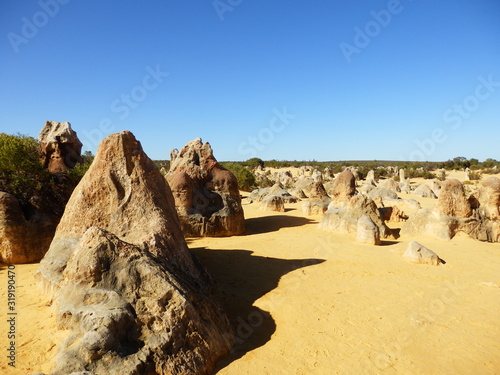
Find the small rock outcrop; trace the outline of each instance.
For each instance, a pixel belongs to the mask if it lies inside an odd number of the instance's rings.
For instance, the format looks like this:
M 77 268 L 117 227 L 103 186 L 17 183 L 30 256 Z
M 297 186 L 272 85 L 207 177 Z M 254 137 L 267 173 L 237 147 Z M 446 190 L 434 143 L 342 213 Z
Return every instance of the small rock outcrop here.
M 461 182 L 455 179 L 445 180 L 442 185 L 440 194 L 437 203 L 435 207 L 435 211 L 441 214 L 461 218 L 466 218 L 472 216 L 472 211 L 470 203 L 465 195 L 464 188 Z
M 228 320 L 218 304 L 211 299 L 212 285 L 209 275 L 189 251 L 180 228 L 172 194 L 164 177 L 144 152 L 140 144 L 129 131 L 110 135 L 101 142 L 94 162 L 72 194 L 48 252 L 42 261 L 36 275 L 41 285 L 53 298 L 58 327 L 70 330 L 69 336 L 60 347 L 53 375 L 76 373 L 107 374 L 207 374 L 212 372 L 217 361 L 228 353 L 233 337 Z
M 363 215 L 357 222 L 357 226 L 356 241 L 363 243 L 366 243 L 372 245 L 379 245 L 381 244 L 379 228 L 377 226 L 368 215 Z
M 44 166 L 51 173 L 63 173 L 74 167 L 76 163 L 80 161 L 81 155 L 82 144 L 78 138 L 76 132 L 71 128 L 71 124 L 68 122 L 47 121 L 39 134 L 38 138 L 40 145 L 42 156 L 42 162 Z
M 302 212 L 306 215 L 322 215 L 327 209 L 331 199 L 325 189 L 324 185 L 320 182 L 315 182 L 312 186 L 309 195 L 309 200 L 303 203 L 302 208 Z
M 414 195 L 425 198 L 432 198 L 436 199 L 437 197 L 435 193 L 433 191 L 427 184 L 423 183 L 419 185 L 418 185 L 413 192 Z
M 271 211 L 281 212 L 285 212 L 284 202 L 282 198 L 280 196 L 274 195 L 267 195 L 262 201 L 259 208 L 262 210 Z
M 396 238 L 396 236 L 387 226 L 384 222 L 380 212 L 373 200 L 361 194 L 357 194 L 346 200 L 344 202 L 332 201 L 328 207 L 328 209 L 319 223 L 319 227 L 324 230 L 356 235 L 359 239 L 363 238 L 365 239 L 370 238 L 370 241 L 364 240 L 362 242 L 369 242 L 375 244 L 380 244 L 382 238 Z M 372 222 L 379 230 L 373 230 Z M 371 223 L 367 222 L 369 218 Z M 362 217 L 363 219 L 359 222 Z
M 436 266 L 442 263 L 444 263 L 439 257 L 436 253 L 415 241 L 411 241 L 408 245 L 403 257 L 410 262 L 414 263 L 423 264 L 435 265 Z
M 179 152 L 171 152 L 172 161 L 167 176 L 174 198 L 182 229 L 185 235 L 192 236 L 227 236 L 243 234 L 245 230 L 245 222 L 237 180 L 233 173 L 221 166 L 214 157 L 212 149 L 208 142 L 204 143 L 198 138 L 186 144 Z
M 333 182 L 331 192 L 331 196 L 332 200 L 337 201 L 345 201 L 347 200 L 356 194 L 356 179 L 353 173 L 348 168 L 338 175 Z
M 17 199 L 12 195 L 4 192 L 0 192 L 0 261 L 7 264 L 22 264 L 40 261 L 48 249 L 54 234 L 57 223 L 59 218 L 54 216 L 36 212 L 27 219 L 19 204 Z

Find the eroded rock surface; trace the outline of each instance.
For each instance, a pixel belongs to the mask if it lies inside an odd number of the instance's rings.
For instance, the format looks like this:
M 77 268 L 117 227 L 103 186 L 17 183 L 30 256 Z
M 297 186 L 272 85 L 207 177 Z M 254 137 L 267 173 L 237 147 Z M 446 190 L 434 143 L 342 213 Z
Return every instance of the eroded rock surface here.
M 223 168 L 214 157 L 212 149 L 208 142 L 202 143 L 202 139 L 198 138 L 186 144 L 179 152 L 172 152 L 170 170 L 167 176 L 174 198 L 177 211 L 184 234 L 190 236 L 227 236 L 243 234 L 245 230 L 245 222 L 237 180 L 233 173 Z
M 69 337 L 60 347 L 54 375 L 60 375 L 86 371 L 93 374 L 211 374 L 218 359 L 227 354 L 232 344 L 233 336 L 228 320 L 218 304 L 212 300 L 212 283 L 206 271 L 190 253 L 181 231 L 170 188 L 158 169 L 143 151 L 141 145 L 130 132 L 121 132 L 109 136 L 101 142 L 94 162 L 72 194 L 49 250 L 42 261 L 36 275 L 41 285 L 53 297 L 58 327 L 70 330 Z
M 82 144 L 78 138 L 76 132 L 71 128 L 71 124 L 68 122 L 47 121 L 45 125 L 40 132 L 38 138 L 40 145 L 42 156 L 42 162 L 44 167 L 48 169 L 50 173 L 63 173 L 74 167 L 80 159 Z

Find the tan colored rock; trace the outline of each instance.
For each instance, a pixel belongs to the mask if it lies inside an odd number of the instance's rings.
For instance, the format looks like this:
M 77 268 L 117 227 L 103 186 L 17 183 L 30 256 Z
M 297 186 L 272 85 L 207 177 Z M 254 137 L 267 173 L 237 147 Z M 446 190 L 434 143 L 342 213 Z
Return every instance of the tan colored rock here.
M 395 192 L 401 192 L 401 190 L 399 184 L 391 178 L 390 178 L 379 181 L 378 187 L 394 191 Z
M 32 215 L 27 220 L 16 198 L 12 195 L 4 192 L 0 192 L 0 261 L 7 264 L 23 264 L 37 262 L 41 260 L 48 249 L 53 237 L 59 218 L 56 216 L 41 212 L 35 209 Z
M 365 196 L 358 194 L 347 200 L 341 205 L 334 201 L 331 202 L 323 217 L 319 223 L 319 227 L 324 230 L 348 234 L 357 235 L 358 227 L 358 220 L 364 216 L 368 217 L 378 228 L 380 239 L 385 238 L 397 238 L 396 234 L 391 231 L 384 222 L 376 205 L 373 200 Z
M 156 166 L 146 155 L 132 133 L 126 131 L 110 135 L 102 141 L 92 165 L 72 194 L 48 252 L 40 264 L 36 277 L 53 298 L 59 327 L 70 331 L 68 339 L 61 345 L 54 375 L 85 371 L 97 374 L 207 374 L 212 372 L 217 361 L 228 353 L 233 337 L 227 318 L 211 296 L 212 284 L 205 270 L 189 251 L 181 231 L 170 188 Z
M 284 201 L 280 196 L 274 195 L 268 195 L 263 199 L 259 208 L 262 210 L 271 211 L 281 212 L 285 212 Z
M 315 215 L 322 215 L 326 211 L 331 200 L 328 194 L 325 189 L 324 185 L 320 182 L 315 182 L 312 186 L 309 195 L 309 201 L 302 203 L 302 211 L 306 216 Z
M 455 179 L 451 179 L 443 182 L 441 190 L 435 209 L 436 212 L 449 216 L 461 218 L 466 218 L 472 216 L 472 210 L 469 201 L 465 195 L 463 186 L 461 182 Z
M 411 241 L 408 245 L 407 249 L 403 255 L 404 258 L 410 262 L 414 263 L 434 265 L 437 266 L 443 262 L 436 253 L 415 241 Z
M 40 145 L 42 156 L 42 162 L 44 167 L 48 169 L 50 173 L 62 173 L 75 166 L 75 164 L 81 160 L 81 152 L 82 144 L 78 138 L 76 132 L 71 128 L 71 124 L 67 122 L 63 122 L 47 121 L 45 125 L 40 132 L 38 138 Z
M 478 197 L 480 213 L 483 218 L 491 220 L 500 220 L 500 179 L 496 177 L 491 177 L 482 182 L 482 186 L 479 192 Z
M 338 175 L 333 182 L 333 185 L 331 194 L 331 198 L 336 201 L 344 201 L 350 198 L 356 194 L 356 178 L 350 170 L 346 169 Z
M 225 236 L 238 235 L 245 232 L 245 220 L 236 178 L 233 173 L 223 168 L 214 157 L 212 149 L 208 142 L 202 143 L 201 139 L 197 138 L 184 146 L 178 153 L 174 152 L 170 156 L 175 158 L 171 161 L 170 171 L 167 176 L 174 198 L 182 229 L 185 235 L 194 236 Z
M 433 190 L 430 187 L 430 186 L 424 183 L 418 185 L 413 192 L 415 195 L 426 198 L 432 198 L 436 199 L 437 197 Z
M 380 237 L 380 233 L 379 229 L 376 224 L 372 221 L 370 217 L 366 215 L 364 215 L 358 219 L 357 224 L 356 241 L 359 242 L 368 244 L 373 245 L 380 245 L 381 243 Z

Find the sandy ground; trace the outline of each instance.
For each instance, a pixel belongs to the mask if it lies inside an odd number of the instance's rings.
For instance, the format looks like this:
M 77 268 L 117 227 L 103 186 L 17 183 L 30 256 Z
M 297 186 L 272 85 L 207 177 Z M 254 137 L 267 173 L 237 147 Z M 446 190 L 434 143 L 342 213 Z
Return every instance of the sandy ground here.
M 269 374 L 500 374 L 500 244 L 481 243 L 461 234 L 449 242 L 425 237 L 401 238 L 378 247 L 355 243 L 352 237 L 325 232 L 317 228 L 318 217 L 303 217 L 299 204 L 287 205 L 287 213 L 277 213 L 258 210 L 258 204 L 244 205 L 248 231 L 246 235 L 237 237 L 188 239 L 189 248 L 207 265 L 219 287 L 217 296 L 226 308 L 237 334 L 235 349 L 229 358 L 221 362 L 218 371 L 219 375 Z M 16 265 L 18 325 L 17 370 L 8 368 L 5 354 L 0 361 L 1 374 L 27 374 L 39 371 L 50 372 L 56 354 L 55 343 L 64 338 L 65 332 L 57 331 L 51 309 L 36 287 L 33 274 L 38 265 Z M 410 240 L 416 240 L 435 251 L 447 264 L 436 266 L 408 264 L 401 256 Z M 6 301 L 7 270 L 4 265 L 0 271 L 2 299 Z M 7 348 L 6 332 L 2 327 L 0 348 Z M 419 199 L 426 206 L 431 206 L 436 201 Z M 398 227 L 399 223 L 388 223 L 391 228 Z M 8 305 L 4 301 L 2 311 L 6 311 Z

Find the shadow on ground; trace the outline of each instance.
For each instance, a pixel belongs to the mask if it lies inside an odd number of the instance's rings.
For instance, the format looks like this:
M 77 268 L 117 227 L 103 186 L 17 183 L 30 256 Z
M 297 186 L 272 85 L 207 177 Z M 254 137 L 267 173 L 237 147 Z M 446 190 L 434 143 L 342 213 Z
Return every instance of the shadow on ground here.
M 278 215 L 274 215 L 272 216 L 268 216 L 252 218 L 245 220 L 246 231 L 245 235 L 249 235 L 272 232 L 277 231 L 282 228 L 287 227 L 293 227 L 302 226 L 314 222 L 313 220 L 303 217 L 296 216 Z
M 270 313 L 253 306 L 254 302 L 262 296 L 276 288 L 281 277 L 288 273 L 301 268 L 322 263 L 323 259 L 282 259 L 254 256 L 252 251 L 244 250 L 227 250 L 209 249 L 201 247 L 191 249 L 208 270 L 216 282 L 217 286 L 216 296 L 225 309 L 235 332 L 235 344 L 230 355 L 218 364 L 217 370 L 221 369 L 250 351 L 263 345 L 270 340 L 276 329 L 276 324 Z

